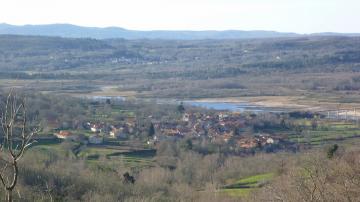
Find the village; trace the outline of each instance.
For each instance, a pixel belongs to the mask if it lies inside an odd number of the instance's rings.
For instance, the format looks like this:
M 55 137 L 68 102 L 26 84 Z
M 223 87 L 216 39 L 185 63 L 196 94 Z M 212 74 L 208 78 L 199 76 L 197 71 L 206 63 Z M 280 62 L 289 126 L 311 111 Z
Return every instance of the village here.
M 120 142 L 129 140 L 140 134 L 145 134 L 146 138 L 142 138 L 142 142 L 149 147 L 154 147 L 160 142 L 168 140 L 178 140 L 186 138 L 193 139 L 205 138 L 212 143 L 220 145 L 225 145 L 231 143 L 232 146 L 243 149 L 250 149 L 277 144 L 286 138 L 282 135 L 277 135 L 265 133 L 253 133 L 247 132 L 249 125 L 249 118 L 240 113 L 228 112 L 215 112 L 210 113 L 194 111 L 183 112 L 179 118 L 174 120 L 157 120 L 148 116 L 149 124 L 140 124 L 136 117 L 129 117 L 117 124 L 98 121 L 94 122 L 87 121 L 81 124 L 83 129 L 78 131 L 71 130 L 55 129 L 54 134 L 58 139 L 75 141 L 91 145 L 106 145 L 109 141 L 113 142 L 115 140 Z

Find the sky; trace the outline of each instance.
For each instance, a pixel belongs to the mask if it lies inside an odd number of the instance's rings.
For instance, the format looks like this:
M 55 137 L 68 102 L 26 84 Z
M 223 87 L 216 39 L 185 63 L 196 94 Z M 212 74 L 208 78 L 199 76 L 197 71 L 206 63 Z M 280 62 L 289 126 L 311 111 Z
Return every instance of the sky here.
M 269 30 L 285 32 L 307 33 L 328 32 L 360 33 L 360 0 L 0 0 L 0 23 L 5 23 L 17 25 L 36 24 L 67 23 L 84 26 L 103 27 L 114 26 L 137 30 Z

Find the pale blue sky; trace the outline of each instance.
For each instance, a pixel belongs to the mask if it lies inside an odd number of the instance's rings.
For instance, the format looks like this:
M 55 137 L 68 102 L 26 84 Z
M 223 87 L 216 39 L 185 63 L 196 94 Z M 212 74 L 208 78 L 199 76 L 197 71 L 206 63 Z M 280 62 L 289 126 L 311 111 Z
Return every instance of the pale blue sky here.
M 304 33 L 325 32 L 360 32 L 360 0 L 0 0 L 0 22 L 19 25 L 28 24 L 68 23 L 86 26 L 96 26 L 100 27 L 113 26 L 123 27 L 128 29 L 147 30 L 225 30 L 229 29 L 246 30 L 269 30 Z

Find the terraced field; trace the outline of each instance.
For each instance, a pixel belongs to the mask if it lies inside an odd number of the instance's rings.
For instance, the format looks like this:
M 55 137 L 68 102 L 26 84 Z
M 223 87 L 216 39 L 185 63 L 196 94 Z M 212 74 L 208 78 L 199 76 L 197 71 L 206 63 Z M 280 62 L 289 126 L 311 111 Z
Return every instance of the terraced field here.
M 118 163 L 126 167 L 131 168 L 139 168 L 150 167 L 155 164 L 154 157 L 156 154 L 156 150 L 152 149 L 145 148 L 143 144 L 124 141 L 120 142 L 109 142 L 109 144 L 99 145 L 83 145 L 79 143 L 71 142 L 65 142 L 62 140 L 55 138 L 37 138 L 36 141 L 32 147 L 32 149 L 41 150 L 45 152 L 56 152 L 57 155 L 70 157 L 75 158 L 82 159 L 91 166 L 97 166 L 102 165 L 106 167 L 105 162 Z
M 132 150 L 125 146 L 120 146 L 116 149 L 109 147 L 110 148 L 103 147 L 105 148 L 94 147 L 88 147 L 84 149 L 79 152 L 78 157 L 82 158 L 91 164 L 103 163 L 101 157 L 111 161 L 117 161 L 121 162 L 124 166 L 132 168 L 139 167 L 137 168 L 149 167 L 153 166 L 155 162 L 154 162 L 153 158 L 157 151 L 149 149 L 144 149 Z
M 247 177 L 239 180 L 231 184 L 225 186 L 219 191 L 222 193 L 235 197 L 245 197 L 249 195 L 251 191 L 252 191 L 261 187 L 267 183 L 274 177 L 274 173 L 264 173 L 266 174 L 261 174 Z
M 312 129 L 308 127 L 301 132 L 302 133 L 297 135 L 292 133 L 289 137 L 290 141 L 298 143 L 307 144 L 314 146 L 322 145 L 327 144 L 331 144 L 337 142 L 345 142 L 348 140 L 354 139 L 360 143 L 360 128 L 358 124 L 354 122 L 336 121 L 329 122 L 321 122 L 319 127 Z

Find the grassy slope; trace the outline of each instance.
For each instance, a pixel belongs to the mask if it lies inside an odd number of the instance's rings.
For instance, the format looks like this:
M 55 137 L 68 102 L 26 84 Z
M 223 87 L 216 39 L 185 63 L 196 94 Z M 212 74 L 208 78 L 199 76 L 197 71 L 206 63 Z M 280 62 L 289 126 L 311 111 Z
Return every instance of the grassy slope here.
M 274 177 L 274 173 L 263 173 L 265 174 L 261 174 L 247 177 L 239 180 L 232 184 L 225 186 L 222 190 L 221 188 L 221 193 L 224 193 L 230 196 L 237 197 L 244 197 L 248 196 L 250 192 L 260 187 L 265 183 L 269 181 Z

